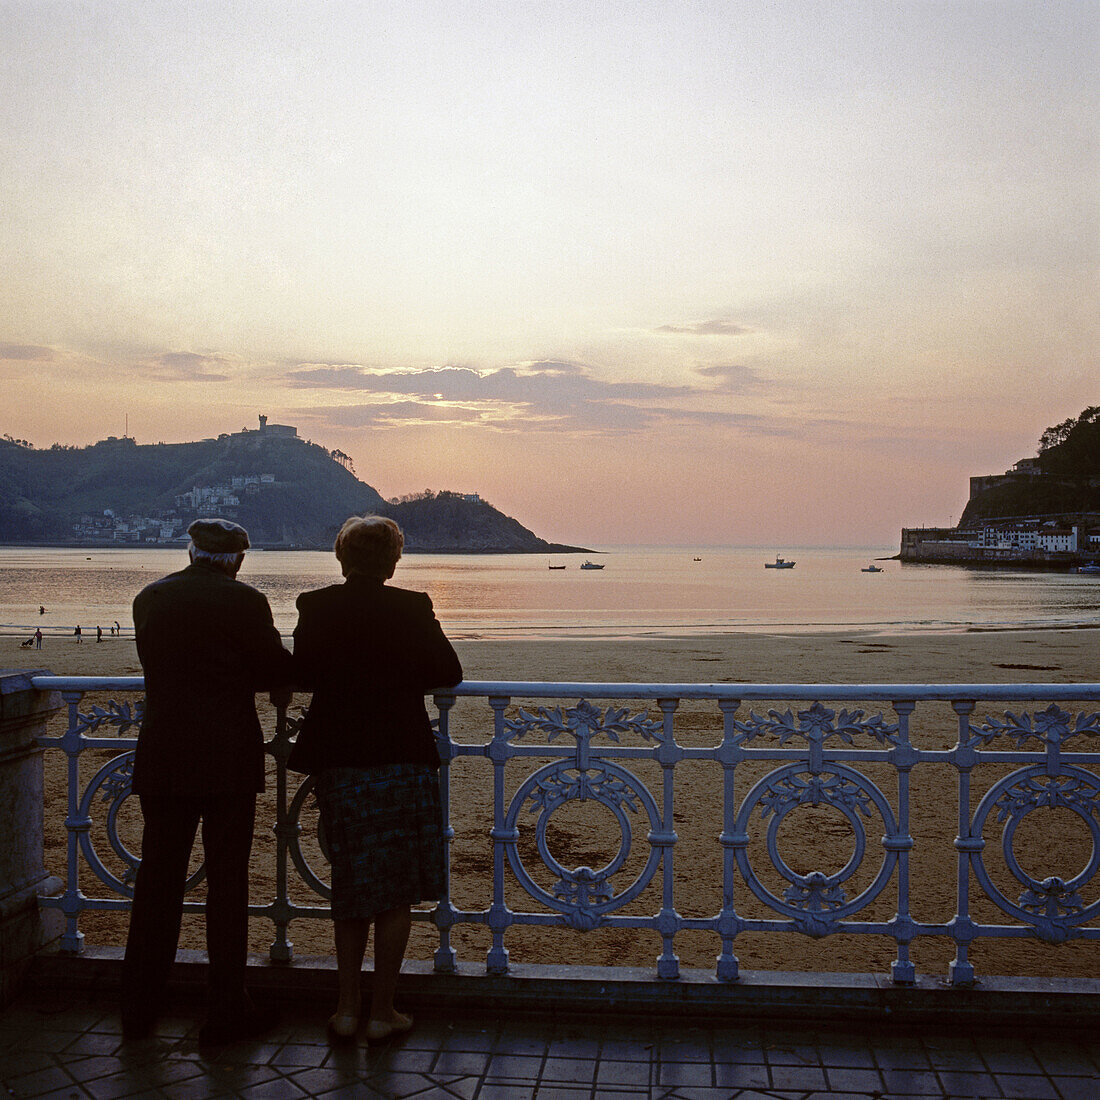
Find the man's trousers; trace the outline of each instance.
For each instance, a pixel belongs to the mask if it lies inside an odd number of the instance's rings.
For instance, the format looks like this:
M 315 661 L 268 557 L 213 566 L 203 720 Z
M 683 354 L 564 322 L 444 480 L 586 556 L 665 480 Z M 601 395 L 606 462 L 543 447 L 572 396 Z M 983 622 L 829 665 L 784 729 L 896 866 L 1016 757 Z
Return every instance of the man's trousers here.
M 248 1000 L 244 985 L 247 945 L 248 869 L 255 817 L 255 792 L 209 797 L 142 795 L 140 801 L 144 822 L 142 858 L 137 874 L 122 976 L 122 1022 L 137 1024 L 157 1018 L 178 943 L 189 860 L 201 819 L 207 888 L 206 934 L 209 963 L 209 1010 L 211 1019 L 227 1019 L 246 1008 Z

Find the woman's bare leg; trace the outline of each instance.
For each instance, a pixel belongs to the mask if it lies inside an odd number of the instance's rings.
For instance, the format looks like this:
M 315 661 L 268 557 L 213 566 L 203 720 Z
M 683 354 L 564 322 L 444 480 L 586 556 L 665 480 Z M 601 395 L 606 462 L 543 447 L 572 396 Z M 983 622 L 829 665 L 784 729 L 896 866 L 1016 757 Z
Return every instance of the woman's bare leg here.
M 370 1013 L 370 1020 L 391 1024 L 402 1022 L 395 1019 L 393 1002 L 398 977 L 411 930 L 411 913 L 408 907 L 379 912 L 375 917 L 374 969 Z
M 361 973 L 371 922 L 365 919 L 334 920 L 334 935 L 338 967 L 338 1003 L 335 1014 L 359 1017 L 361 1010 Z

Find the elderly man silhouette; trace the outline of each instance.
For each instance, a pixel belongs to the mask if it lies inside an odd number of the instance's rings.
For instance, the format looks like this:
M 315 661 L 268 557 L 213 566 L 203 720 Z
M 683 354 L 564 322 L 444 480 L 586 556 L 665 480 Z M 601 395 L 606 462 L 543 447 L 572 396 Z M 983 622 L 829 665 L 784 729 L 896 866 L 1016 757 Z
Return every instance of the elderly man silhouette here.
M 292 674 L 291 658 L 274 626 L 268 601 L 259 591 L 235 579 L 250 541 L 244 528 L 226 519 L 198 519 L 188 528 L 190 565 L 145 587 L 135 598 L 133 608 L 137 648 L 145 676 L 145 709 L 135 753 L 132 789 L 140 801 L 144 822 L 141 863 L 137 874 L 122 980 L 122 1023 L 126 1038 L 143 1038 L 154 1030 L 178 942 L 189 859 L 200 820 L 207 878 L 206 933 L 209 960 L 208 1017 L 198 1036 L 203 1043 L 222 1043 L 259 1034 L 273 1022 L 273 1015 L 254 1006 L 246 990 L 248 867 L 254 827 L 256 794 L 264 787 L 264 746 L 253 695 L 264 690 L 288 697 Z

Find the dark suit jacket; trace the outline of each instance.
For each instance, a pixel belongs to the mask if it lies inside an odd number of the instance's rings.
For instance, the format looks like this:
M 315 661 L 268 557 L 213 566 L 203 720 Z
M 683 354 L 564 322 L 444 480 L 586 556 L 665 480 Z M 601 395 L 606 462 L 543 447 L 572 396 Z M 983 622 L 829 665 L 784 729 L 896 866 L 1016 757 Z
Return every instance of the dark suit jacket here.
M 287 766 L 313 775 L 326 768 L 343 766 L 366 767 L 390 763 L 423 763 L 438 767 L 439 759 L 423 697 L 429 689 L 453 686 L 463 679 L 460 662 L 433 613 L 428 595 L 386 585 L 381 581 L 353 573 L 344 583 L 298 596 L 299 621 L 294 633 L 295 685 L 314 694 Z
M 292 659 L 276 632 L 268 602 L 260 592 L 201 562 L 152 583 L 136 596 L 133 607 L 137 648 L 145 676 L 145 710 L 135 755 L 133 793 L 204 796 L 263 791 L 263 739 L 255 707 L 255 692 L 288 687 L 292 680 Z

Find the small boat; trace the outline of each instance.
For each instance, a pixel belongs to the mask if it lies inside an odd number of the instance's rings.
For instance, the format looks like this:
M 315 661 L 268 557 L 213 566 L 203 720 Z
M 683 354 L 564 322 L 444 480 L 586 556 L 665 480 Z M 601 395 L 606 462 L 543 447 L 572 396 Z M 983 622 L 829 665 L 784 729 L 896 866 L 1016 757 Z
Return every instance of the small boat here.
M 556 565 L 549 561 L 548 562 L 548 570 L 563 570 L 567 568 L 566 564 L 560 564 Z
M 1079 574 L 1087 574 L 1089 575 L 1100 574 L 1100 563 L 1092 562 L 1078 567 L 1074 570 Z
M 795 567 L 796 561 L 789 561 L 778 555 L 774 563 L 766 562 L 763 566 L 768 569 L 791 569 Z
M 702 559 L 699 557 L 694 557 L 693 560 L 695 562 L 701 562 Z
M 598 564 L 586 559 L 579 567 L 583 570 L 601 570 L 605 568 L 604 564 Z
M 862 567 L 861 572 L 872 573 L 878 573 L 883 571 L 883 568 L 876 566 L 873 562 L 866 567 Z

